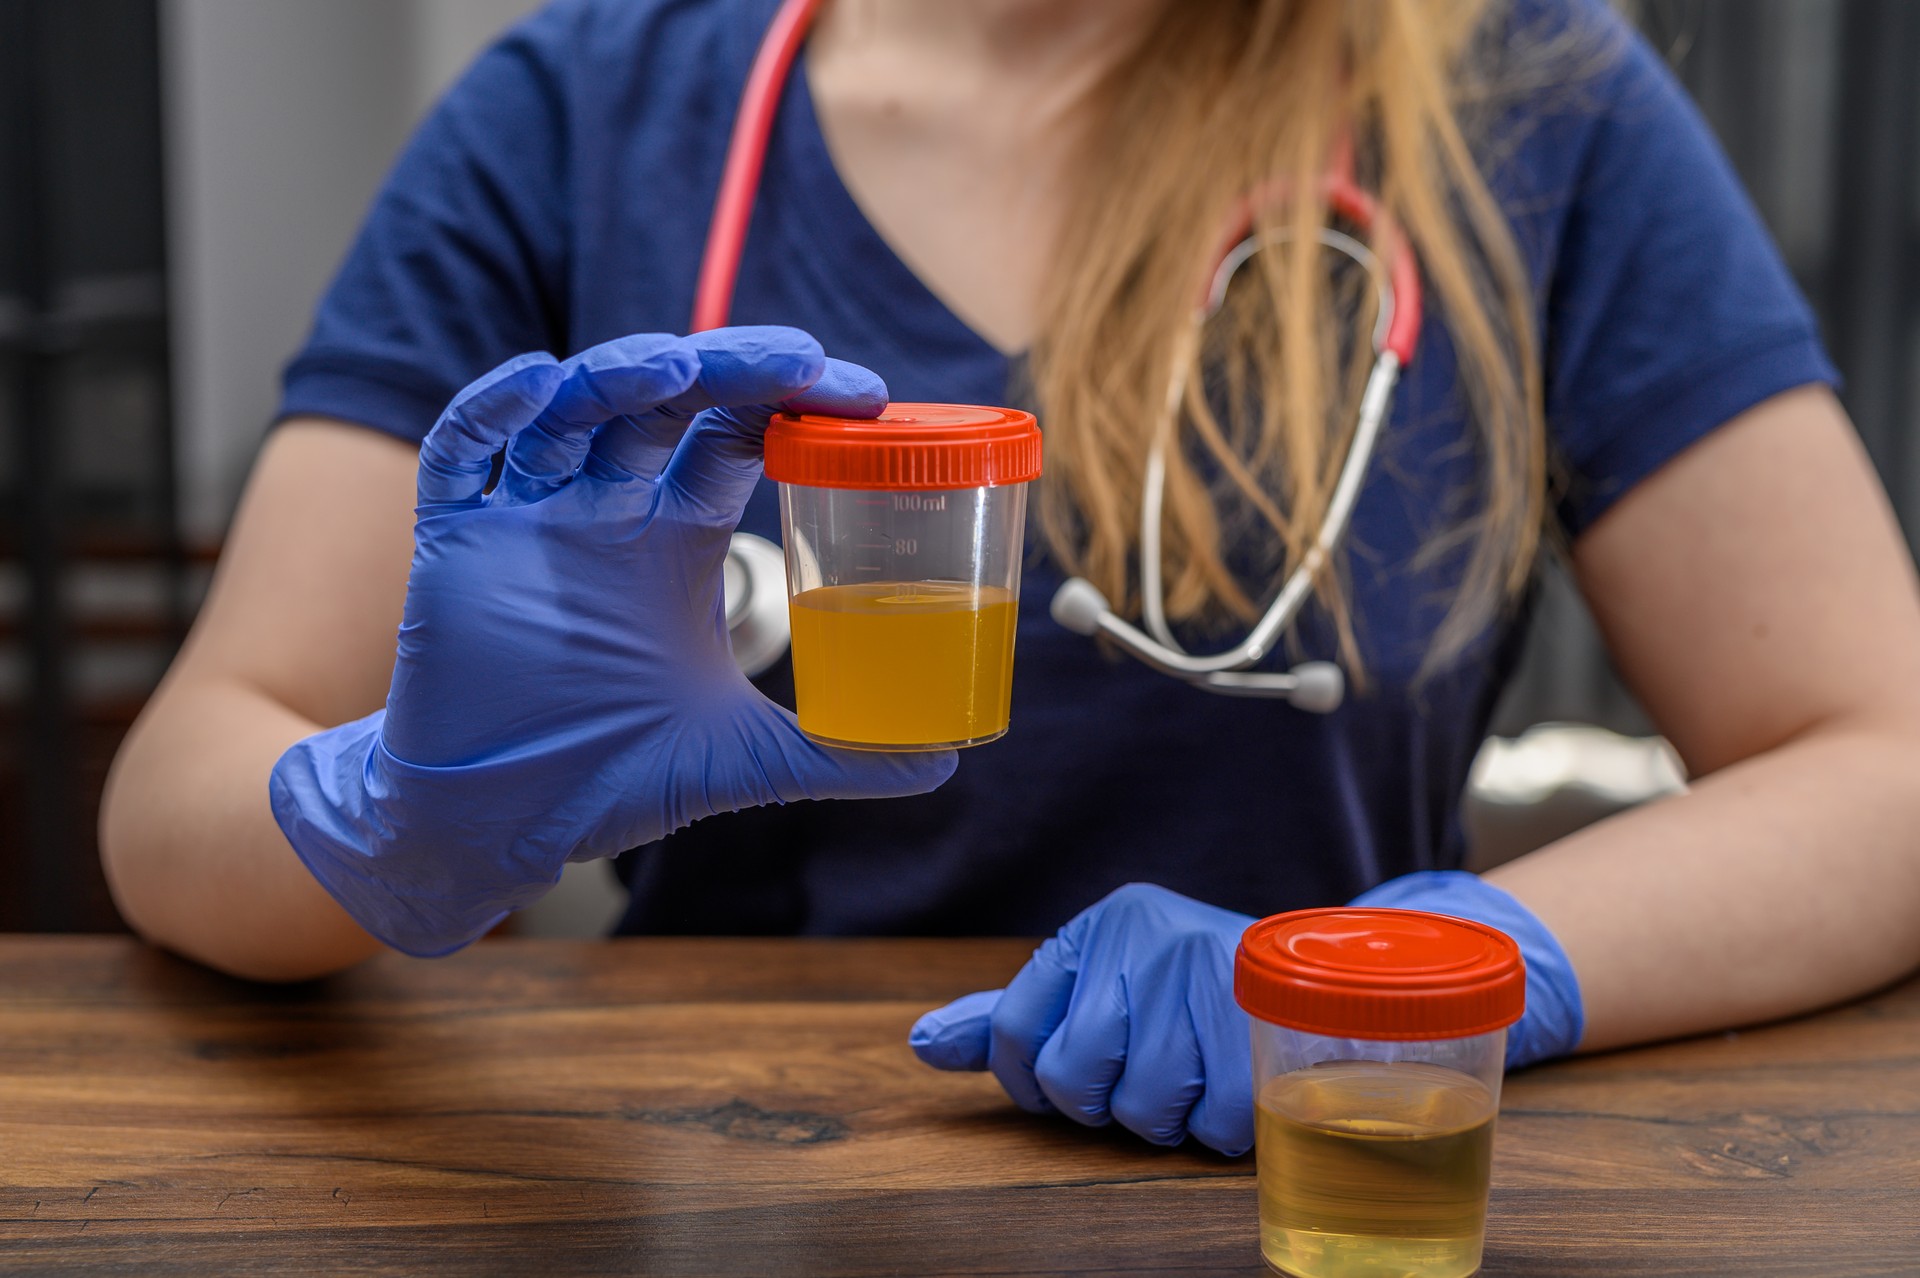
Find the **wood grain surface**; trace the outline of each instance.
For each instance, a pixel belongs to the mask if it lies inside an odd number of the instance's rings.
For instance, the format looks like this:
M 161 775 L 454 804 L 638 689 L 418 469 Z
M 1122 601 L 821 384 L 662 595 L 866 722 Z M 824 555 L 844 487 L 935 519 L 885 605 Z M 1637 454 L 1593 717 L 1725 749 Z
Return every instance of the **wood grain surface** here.
M 331 981 L 277 989 L 230 981 L 120 938 L 0 938 L 0 1268 L 53 1273 L 356 1272 L 718 1274 L 1259 1274 L 1251 1163 L 1019 1114 L 986 1076 L 939 1075 L 918 1065 L 904 1044 L 908 1026 L 927 1006 L 1010 977 L 1031 948 L 1015 941 L 493 941 L 433 963 L 387 957 Z M 1920 983 L 1803 1022 L 1536 1069 L 1509 1079 L 1499 1128 L 1487 1275 L 1920 1275 Z

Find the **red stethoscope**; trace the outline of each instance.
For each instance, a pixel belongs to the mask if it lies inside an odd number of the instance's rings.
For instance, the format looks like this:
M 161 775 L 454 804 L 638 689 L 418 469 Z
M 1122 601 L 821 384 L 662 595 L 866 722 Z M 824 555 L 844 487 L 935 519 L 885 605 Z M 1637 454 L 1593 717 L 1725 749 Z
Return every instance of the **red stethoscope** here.
M 1281 673 L 1250 670 L 1271 653 L 1312 594 L 1313 583 L 1345 535 L 1402 370 L 1412 359 L 1422 323 L 1422 290 L 1415 256 L 1390 219 L 1354 180 L 1351 148 L 1343 145 L 1321 189 L 1330 210 L 1370 239 L 1373 247 L 1331 226 L 1319 230 L 1320 243 L 1360 264 L 1374 282 L 1379 307 L 1371 338 L 1375 360 L 1362 395 L 1354 431 L 1318 536 L 1242 643 L 1216 654 L 1191 655 L 1177 642 L 1165 617 L 1160 553 L 1166 454 L 1185 396 L 1202 326 L 1220 309 L 1233 276 L 1258 252 L 1287 238 L 1286 231 L 1256 229 L 1256 214 L 1279 197 L 1273 192 L 1258 192 L 1239 202 L 1228 223 L 1213 273 L 1178 350 L 1144 477 L 1141 524 L 1142 630 L 1114 613 L 1101 591 L 1081 578 L 1066 581 L 1050 604 L 1053 619 L 1078 634 L 1102 634 L 1151 667 L 1200 687 L 1223 694 L 1284 699 L 1302 709 L 1325 713 L 1336 709 L 1344 698 L 1345 676 L 1335 663 L 1313 660 Z M 691 328 L 697 332 L 726 324 L 780 96 L 822 0 L 783 0 L 752 63 L 730 140 L 698 278 Z

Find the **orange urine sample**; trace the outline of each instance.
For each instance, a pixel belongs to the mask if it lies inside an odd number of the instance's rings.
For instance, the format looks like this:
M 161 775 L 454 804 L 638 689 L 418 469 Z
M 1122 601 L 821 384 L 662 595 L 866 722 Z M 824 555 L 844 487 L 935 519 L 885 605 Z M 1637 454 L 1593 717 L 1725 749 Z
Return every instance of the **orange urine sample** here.
M 1016 596 L 1004 588 L 947 582 L 875 582 L 813 589 L 791 598 L 792 653 L 799 724 L 807 736 L 827 744 L 877 749 L 915 749 L 978 744 L 1001 736 L 1008 727 L 1016 615 Z

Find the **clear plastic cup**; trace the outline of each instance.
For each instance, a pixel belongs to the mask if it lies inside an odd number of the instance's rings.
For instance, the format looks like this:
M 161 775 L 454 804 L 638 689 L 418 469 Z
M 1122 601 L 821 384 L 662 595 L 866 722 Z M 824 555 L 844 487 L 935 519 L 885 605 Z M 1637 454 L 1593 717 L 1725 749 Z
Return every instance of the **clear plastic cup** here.
M 1517 945 L 1505 934 L 1478 923 L 1418 911 L 1348 908 L 1301 911 L 1267 918 L 1247 929 L 1236 959 L 1235 996 L 1252 1018 L 1261 1248 L 1269 1267 L 1297 1278 L 1464 1278 L 1478 1270 L 1483 1252 L 1494 1130 L 1504 1066 L 1506 1030 L 1524 1011 L 1524 967 Z
M 1004 734 L 1009 724 L 1013 657 L 1028 482 L 1040 474 L 1041 436 L 1030 413 L 965 405 L 893 404 L 876 420 L 782 413 L 772 420 L 766 438 L 766 473 L 780 484 L 797 712 L 802 732 L 824 744 L 873 750 L 926 750 L 982 744 Z

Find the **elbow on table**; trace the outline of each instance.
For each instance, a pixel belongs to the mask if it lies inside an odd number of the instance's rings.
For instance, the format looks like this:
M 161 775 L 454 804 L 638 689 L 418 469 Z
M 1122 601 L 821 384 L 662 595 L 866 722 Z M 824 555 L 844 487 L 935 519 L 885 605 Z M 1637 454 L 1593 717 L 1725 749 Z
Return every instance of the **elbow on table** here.
M 231 976 L 252 981 L 282 983 L 303 981 L 338 973 L 383 948 L 348 917 L 285 849 L 283 858 L 245 856 L 237 849 L 249 842 L 243 833 L 232 832 L 224 863 L 214 845 L 229 836 L 203 830 L 166 795 L 174 780 L 165 762 L 165 743 L 141 739 L 143 724 L 137 724 L 110 769 L 100 808 L 98 839 L 103 873 L 120 918 L 143 940 Z

